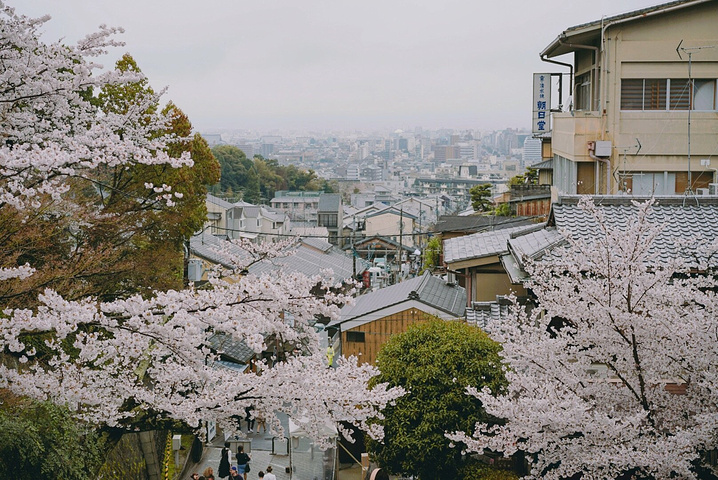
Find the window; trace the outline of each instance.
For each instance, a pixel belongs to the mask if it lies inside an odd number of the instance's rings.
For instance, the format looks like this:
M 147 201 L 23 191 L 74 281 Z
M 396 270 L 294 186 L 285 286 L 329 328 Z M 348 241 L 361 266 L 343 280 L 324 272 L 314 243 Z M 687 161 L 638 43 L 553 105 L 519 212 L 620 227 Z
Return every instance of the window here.
M 576 91 L 575 110 L 591 110 L 591 73 L 586 73 L 576 77 Z
M 711 111 L 716 110 L 716 79 L 695 79 L 690 82 L 686 79 L 621 79 L 621 110 L 698 110 Z
M 332 228 L 337 227 L 338 217 L 336 214 L 319 214 L 319 226 L 322 226 Z
M 621 85 L 621 110 L 666 110 L 666 79 L 623 79 Z
M 349 331 L 346 332 L 347 336 L 346 335 L 347 342 L 364 343 L 365 343 L 365 332 Z
M 703 79 L 695 79 L 693 87 L 694 87 L 693 97 L 694 103 L 693 108 L 696 110 L 716 110 L 716 80 L 714 79 L 707 80 Z
M 670 110 L 688 110 L 690 102 L 689 101 L 690 95 L 688 81 L 687 79 L 670 79 Z

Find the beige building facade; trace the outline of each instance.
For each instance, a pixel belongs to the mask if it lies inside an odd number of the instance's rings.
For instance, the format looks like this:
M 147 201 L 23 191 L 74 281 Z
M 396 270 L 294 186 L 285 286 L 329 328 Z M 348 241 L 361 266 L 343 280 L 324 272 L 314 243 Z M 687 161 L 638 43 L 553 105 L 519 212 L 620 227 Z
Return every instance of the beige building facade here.
M 562 194 L 614 194 L 659 195 L 682 194 L 688 190 L 698 194 L 718 192 L 715 175 L 718 165 L 718 0 L 682 0 L 668 3 L 572 27 L 563 32 L 541 52 L 541 59 L 569 69 L 572 86 L 564 100 L 563 111 L 552 112 L 550 141 L 553 155 L 553 186 Z

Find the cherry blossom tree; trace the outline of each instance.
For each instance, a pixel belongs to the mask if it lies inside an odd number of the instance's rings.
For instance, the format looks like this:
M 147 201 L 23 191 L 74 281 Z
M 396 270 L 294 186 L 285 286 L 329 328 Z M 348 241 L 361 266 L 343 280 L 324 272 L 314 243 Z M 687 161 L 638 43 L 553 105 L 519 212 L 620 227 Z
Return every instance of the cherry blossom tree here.
M 102 302 L 90 297 L 71 301 L 49 288 L 39 295 L 35 307 L 0 306 L 1 387 L 13 393 L 68 406 L 78 418 L 113 431 L 134 431 L 178 424 L 198 429 L 203 420 L 213 420 L 231 431 L 250 404 L 275 428 L 280 428 L 275 412 L 287 412 L 320 442 L 325 440 L 320 431 L 326 419 L 351 422 L 380 439 L 381 429 L 366 423 L 403 392 L 380 384 L 368 389 L 368 381 L 377 371 L 352 359 L 337 362 L 336 368 L 328 368 L 312 324 L 317 316 L 334 317 L 350 295 L 329 275 L 312 278 L 286 272 L 270 276 L 214 276 L 207 289 L 157 292 Z M 130 108 L 99 110 L 96 93 L 143 79 L 133 71 L 103 71 L 92 59 L 118 43 L 113 36 L 120 30 L 103 27 L 74 46 L 40 41 L 38 32 L 47 18 L 29 19 L 0 2 L 0 176 L 0 208 L 16 209 L 19 223 L 39 214 L 48 200 L 72 212 L 71 185 L 77 181 L 93 182 L 93 174 L 97 169 L 141 165 L 165 165 L 178 168 L 192 166 L 188 151 L 174 158 L 167 153 L 172 142 L 184 141 L 169 133 L 172 116 L 150 107 L 158 101 L 152 91 L 137 97 Z M 257 353 L 266 349 L 265 338 L 276 338 L 297 348 L 271 368 L 259 361 L 256 371 L 241 372 L 220 363 L 222 351 L 210 348 L 209 338 L 214 334 L 245 343 Z M 38 274 L 43 264 L 9 266 L 0 267 L 0 282 L 15 282 Z M 262 246 L 244 245 L 243 266 L 276 256 L 286 245 Z M 172 205 L 177 198 L 172 185 L 145 184 L 147 200 Z
M 669 246 L 660 234 L 664 226 L 652 220 L 653 202 L 633 205 L 632 213 L 617 224 L 607 222 L 603 209 L 584 199 L 582 206 L 592 219 L 593 240 L 587 243 L 565 233 L 567 247 L 536 262 L 530 267 L 530 286 L 540 305 L 529 314 L 518 310 L 513 321 L 494 327 L 489 334 L 502 344 L 509 390 L 495 397 L 487 390 L 469 389 L 470 393 L 481 400 L 487 412 L 505 419 L 505 426 L 478 425 L 473 435 L 456 432 L 448 437 L 463 443 L 468 451 L 497 451 L 509 455 L 522 451 L 531 464 L 531 477 L 555 479 L 573 477 L 614 479 L 624 475 L 636 478 L 695 478 L 708 468 L 702 454 L 718 447 L 718 382 L 718 323 L 715 276 L 717 239 L 696 238 L 689 242 L 676 240 Z M 666 260 L 665 251 L 673 252 L 672 259 Z

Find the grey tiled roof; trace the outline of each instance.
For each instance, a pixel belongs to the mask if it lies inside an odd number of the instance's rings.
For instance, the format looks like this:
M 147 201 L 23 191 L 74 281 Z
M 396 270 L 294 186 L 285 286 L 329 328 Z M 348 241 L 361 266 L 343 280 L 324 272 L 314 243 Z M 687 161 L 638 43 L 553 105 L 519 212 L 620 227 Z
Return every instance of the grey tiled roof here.
M 380 310 L 412 300 L 418 301 L 455 317 L 463 317 L 465 311 L 466 297 L 466 290 L 462 287 L 448 284 L 440 278 L 426 272 L 422 275 L 357 297 L 354 304 L 345 306 L 341 311 L 339 319 L 330 322 L 329 326 L 336 325 L 373 314 L 366 321 L 371 321 L 382 316 Z
M 444 258 L 446 263 L 453 263 L 466 260 L 501 254 L 508 251 L 507 242 L 513 233 L 536 229 L 536 224 L 530 224 L 488 232 L 483 232 L 450 239 L 444 241 Z
M 670 259 L 683 258 L 692 266 L 698 264 L 692 256 L 696 253 L 679 247 L 676 242 L 710 242 L 718 238 L 718 199 L 697 199 L 680 196 L 672 196 L 668 197 L 658 197 L 648 219 L 664 227 L 652 245 L 650 253 L 658 255 L 657 262 L 664 262 Z M 575 197 L 568 197 L 553 206 L 552 215 L 549 221 L 554 224 L 559 231 L 564 231 L 573 238 L 589 242 L 600 234 L 598 226 L 591 216 L 577 205 Z M 623 227 L 634 221 L 638 207 L 630 203 L 630 198 L 606 197 L 595 201 L 601 203 L 601 210 L 612 227 Z
M 592 27 L 599 28 L 606 24 L 620 20 L 635 18 L 643 18 L 648 14 L 657 11 L 695 2 L 693 0 L 674 0 L 674 1 L 663 3 L 640 9 L 608 17 L 578 25 L 569 28 L 566 32 Z
M 553 159 L 550 159 L 543 161 L 530 166 L 531 168 L 545 170 L 549 169 L 553 169 Z
M 474 232 L 496 230 L 515 227 L 521 225 L 529 224 L 533 221 L 524 217 L 505 217 L 490 215 L 446 215 L 440 216 L 433 230 L 437 232 L 469 231 Z
M 524 264 L 527 259 L 537 259 L 545 251 L 564 242 L 564 238 L 555 227 L 549 227 L 539 230 L 530 232 L 523 235 L 518 235 L 514 238 L 508 239 L 509 251 L 514 257 L 518 264 L 519 268 L 523 268 Z
M 313 238 L 311 239 L 302 239 L 298 247 L 293 247 L 293 253 L 285 257 L 281 257 L 256 263 L 249 268 L 249 272 L 253 274 L 271 273 L 281 269 L 292 272 L 298 272 L 308 276 L 320 274 L 322 270 L 329 269 L 333 271 L 335 280 L 345 280 L 352 277 L 354 269 L 352 263 L 353 257 L 343 252 L 322 239 Z M 247 252 L 233 243 L 206 232 L 191 237 L 189 250 L 194 254 L 211 262 L 230 268 L 234 267 L 231 261 L 231 255 L 224 255 L 224 249 L 237 256 L 250 260 Z M 367 262 L 357 257 L 356 273 L 361 273 L 370 266 Z
M 229 209 L 233 207 L 235 206 L 231 203 L 227 201 L 209 194 L 207 194 L 207 201 L 208 201 L 225 209 Z
M 413 253 L 416 247 L 409 246 L 402 243 L 401 246 L 399 242 L 393 240 L 389 237 L 378 235 L 372 235 L 374 236 L 363 238 L 353 244 L 356 249 L 357 247 L 370 246 L 374 242 L 378 240 L 391 246 L 398 249 L 400 247 L 406 252 Z
M 323 252 L 326 252 L 332 248 L 332 244 L 326 240 L 321 238 L 302 238 L 301 241 L 304 244 L 310 246 L 319 250 Z
M 309 244 L 318 245 L 323 248 L 328 243 L 318 239 L 308 239 L 295 248 L 294 253 L 288 256 L 267 260 L 253 265 L 249 268 L 249 272 L 257 275 L 275 272 L 279 270 L 302 273 L 307 276 L 321 275 L 323 270 L 331 269 L 336 280 L 345 280 L 351 278 L 354 270 L 352 262 L 356 261 L 356 271 L 358 275 L 371 266 L 362 259 L 352 257 L 333 246 L 325 251 L 317 251 L 317 247 Z
M 257 206 L 243 206 L 243 211 L 246 218 L 256 218 L 260 215 L 261 208 Z
M 415 215 L 394 207 L 395 206 L 389 206 L 383 209 L 366 215 L 365 217 L 368 218 L 382 215 L 387 214 L 393 214 L 397 216 L 402 216 L 407 218 L 418 219 Z
M 256 354 L 252 349 L 247 346 L 245 342 L 235 340 L 230 336 L 222 334 L 214 334 L 207 340 L 213 350 L 221 354 L 223 359 L 246 365 Z
M 472 302 L 472 307 L 466 309 L 466 319 L 468 324 L 480 327 L 484 330 L 488 330 L 491 325 L 505 320 L 509 317 L 510 311 L 510 306 L 502 302 L 492 301 L 494 302 Z
M 338 212 L 341 202 L 341 195 L 337 194 L 323 194 L 319 196 L 318 211 L 323 212 Z
M 249 259 L 248 253 L 231 242 L 213 235 L 206 230 L 198 234 L 194 235 L 190 240 L 190 252 L 215 264 L 221 265 L 227 268 L 234 268 L 235 266 L 232 262 L 230 256 L 223 254 L 225 249 L 233 256 Z
M 698 198 L 698 205 L 694 197 L 674 196 L 656 197 L 657 203 L 653 205 L 649 219 L 657 224 L 662 225 L 663 229 L 652 244 L 650 254 L 657 254 L 657 262 L 664 263 L 670 259 L 681 258 L 685 259 L 689 266 L 696 266 L 695 250 L 682 248 L 679 245 L 686 242 L 696 244 L 714 241 L 718 236 L 718 198 Z M 512 260 L 501 259 L 513 281 L 526 277 L 523 269 L 527 260 L 544 258 L 549 259 L 559 254 L 554 249 L 566 243 L 561 232 L 575 239 L 589 243 L 601 235 L 598 225 L 591 215 L 580 208 L 578 204 L 579 197 L 562 197 L 559 203 L 553 204 L 551 216 L 545 229 L 514 236 L 509 241 L 509 251 L 513 258 Z M 638 208 L 631 200 L 642 202 L 647 199 L 618 196 L 602 196 L 595 199 L 607 221 L 614 228 L 627 227 L 635 218 Z

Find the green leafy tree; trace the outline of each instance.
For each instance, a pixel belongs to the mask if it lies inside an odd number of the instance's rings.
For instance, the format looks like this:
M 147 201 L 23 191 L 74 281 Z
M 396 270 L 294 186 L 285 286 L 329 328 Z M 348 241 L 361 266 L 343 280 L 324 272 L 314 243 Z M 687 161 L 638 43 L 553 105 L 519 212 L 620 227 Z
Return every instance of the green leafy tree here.
M 442 247 L 441 241 L 440 237 L 432 237 L 428 242 L 423 254 L 423 266 L 422 273 L 426 270 L 433 271 L 439 264 Z
M 266 160 L 258 156 L 254 156 L 254 168 L 259 178 L 260 186 L 259 184 L 260 194 L 263 199 L 270 200 L 274 197 L 276 191 L 286 189 L 286 180 L 278 173 L 279 171 L 277 161 L 273 159 Z
M 258 174 L 254 166 L 247 174 L 247 178 L 243 195 L 243 201 L 256 205 L 261 203 L 261 198 L 260 179 Z
M 498 354 L 500 346 L 479 329 L 458 321 L 445 321 L 434 318 L 411 327 L 405 333 L 391 337 L 378 354 L 377 365 L 381 373 L 372 380 L 377 383 L 387 382 L 392 386 L 402 386 L 410 392 L 383 411 L 385 418 L 379 422 L 384 428 L 385 435 L 383 443 L 368 441 L 368 448 L 375 461 L 391 473 L 417 475 L 422 480 L 455 478 L 464 461 L 460 448 L 453 448 L 443 433 L 454 431 L 462 425 L 472 429 L 477 421 L 488 422 L 492 421 L 482 408 L 480 402 L 467 398 L 466 387 L 470 385 L 480 389 L 488 386 L 492 392 L 500 392 L 506 384 Z
M 169 156 L 178 157 L 188 151 L 194 162 L 192 167 L 175 168 L 165 165 L 106 166 L 69 181 L 70 190 L 64 197 L 65 203 L 49 198 L 43 199 L 43 204 L 31 218 L 21 220 L 19 211 L 5 207 L 0 209 L 0 248 L 7 263 L 29 264 L 38 269 L 37 275 L 11 282 L 4 282 L 0 289 L 0 299 L 8 306 L 31 307 L 37 300 L 37 294 L 50 287 L 70 300 L 89 295 L 106 301 L 137 293 L 147 294 L 154 290 L 182 288 L 183 275 L 183 242 L 203 226 L 206 215 L 205 197 L 207 186 L 218 182 L 219 166 L 203 139 L 197 135 L 192 138 L 192 128 L 188 118 L 171 102 L 161 110 L 168 122 L 162 131 L 155 131 L 151 135 L 175 134 L 177 141 L 168 146 Z M 145 78 L 134 82 L 106 86 L 97 96 L 94 104 L 106 114 L 119 114 L 146 102 L 139 99 L 155 98 Z M 117 63 L 117 70 L 141 73 L 131 55 L 125 55 Z M 171 202 L 158 200 L 158 195 L 148 184 L 157 186 L 172 185 Z M 149 113 L 160 109 L 156 100 L 145 110 Z M 137 125 L 125 125 L 116 132 L 121 135 Z
M 0 409 L 0 478 L 18 480 L 35 480 L 39 478 L 71 480 L 84 480 L 95 474 L 104 461 L 105 437 L 99 435 L 78 422 L 67 409 L 48 402 L 36 402 L 12 396 L 5 392 L 2 396 L 3 403 Z
M 491 204 L 492 188 L 491 184 L 484 184 L 480 185 L 476 185 L 469 190 L 472 208 L 477 212 L 487 212 L 491 210 Z
M 243 151 L 236 146 L 226 145 L 221 145 L 213 148 L 212 152 L 219 162 L 221 169 L 220 179 L 219 183 L 221 192 L 226 192 L 230 191 L 237 192 L 243 190 L 246 180 L 247 172 L 251 169 L 253 164 L 252 160 L 248 159 Z
M 494 215 L 499 216 L 507 216 L 505 217 L 511 216 L 512 213 L 510 204 L 508 203 L 502 203 L 498 205 L 497 205 L 495 209 L 494 210 Z
M 529 166 L 524 173 L 513 177 L 508 182 L 509 186 L 522 185 L 534 185 L 538 184 L 538 170 Z

